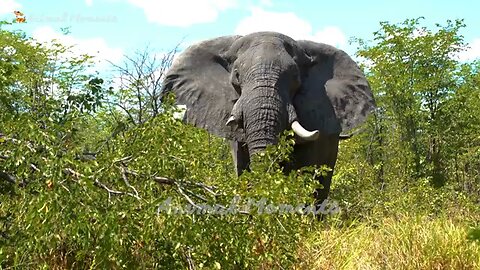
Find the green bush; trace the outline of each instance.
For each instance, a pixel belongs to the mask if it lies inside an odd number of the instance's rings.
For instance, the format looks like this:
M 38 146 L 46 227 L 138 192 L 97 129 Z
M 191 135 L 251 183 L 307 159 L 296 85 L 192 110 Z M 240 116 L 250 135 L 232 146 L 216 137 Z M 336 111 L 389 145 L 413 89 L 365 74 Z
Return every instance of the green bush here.
M 27 182 L 24 186 L 10 184 L 10 192 L 1 192 L 2 250 L 0 257 L 2 267 L 13 266 L 44 265 L 50 267 L 107 268 L 128 267 L 151 268 L 155 267 L 186 268 L 189 263 L 208 268 L 236 266 L 240 269 L 249 268 L 287 266 L 295 262 L 298 241 L 315 218 L 311 215 L 280 213 L 269 205 L 289 204 L 295 206 L 312 201 L 310 194 L 314 187 L 311 175 L 319 170 L 310 169 L 285 175 L 277 163 L 287 157 L 294 141 L 287 135 L 279 145 L 258 156 L 255 165 L 257 169 L 238 178 L 234 175 L 228 148 L 223 140 L 213 137 L 204 131 L 181 123 L 173 118 L 171 113 L 166 112 L 151 120 L 131 129 L 109 142 L 108 150 L 102 152 L 93 160 L 77 159 L 81 149 L 68 148 L 72 142 L 58 139 L 52 131 L 59 132 L 60 126 L 39 132 L 34 124 L 5 128 L 5 134 L 17 133 L 18 145 L 9 142 L 1 145 L 1 151 L 11 151 L 11 155 L 3 163 L 7 170 L 16 172 L 17 181 Z M 232 205 L 232 199 L 239 208 L 237 213 L 203 214 L 196 206 Z M 244 209 L 249 199 L 256 200 L 249 209 Z M 186 213 L 176 214 L 177 207 L 183 207 Z M 63 124 L 62 128 L 70 131 L 71 126 Z M 41 153 L 34 149 L 43 148 Z M 32 164 L 38 169 L 33 171 Z

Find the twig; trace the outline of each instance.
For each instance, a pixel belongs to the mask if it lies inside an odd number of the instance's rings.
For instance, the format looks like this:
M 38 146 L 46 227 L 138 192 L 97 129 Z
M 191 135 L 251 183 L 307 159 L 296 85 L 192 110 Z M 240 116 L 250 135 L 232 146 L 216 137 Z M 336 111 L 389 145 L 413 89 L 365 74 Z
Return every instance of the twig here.
M 218 196 L 220 194 L 218 194 L 213 190 L 217 189 L 213 186 L 206 185 L 205 183 L 199 182 L 194 182 L 187 180 L 176 180 L 171 178 L 152 175 L 154 176 L 143 176 L 146 177 L 153 178 L 157 183 L 162 184 L 174 185 L 175 184 L 185 184 L 187 185 L 199 187 L 203 189 L 214 196 Z M 135 171 L 131 170 L 127 168 L 123 168 L 125 169 L 125 173 L 137 176 L 141 176 L 141 174 Z
M 288 233 L 288 232 L 281 222 L 278 218 L 278 217 L 275 216 L 276 221 L 277 221 L 283 230 L 287 233 Z
M 108 192 L 109 196 L 109 201 L 110 199 L 112 194 L 115 195 L 127 195 L 133 197 L 137 199 L 142 199 L 137 195 L 139 194 L 134 194 L 129 192 L 125 192 L 111 189 L 97 179 L 95 179 L 94 182 L 94 184 L 104 189 Z M 134 190 L 136 191 L 135 188 Z M 128 184 L 128 181 L 127 182 Z
M 220 195 L 212 190 L 216 188 L 215 187 L 206 185 L 206 184 L 199 182 L 193 182 L 186 180 L 175 180 L 170 178 L 158 176 L 153 176 L 153 178 L 157 183 L 162 184 L 174 185 L 175 184 L 182 183 L 193 186 L 199 187 L 203 189 L 207 192 L 214 196 L 218 196 Z
M 38 167 L 37 168 L 34 164 L 30 164 L 30 167 L 37 172 L 40 172 L 40 168 L 39 170 Z
M 220 195 L 216 193 L 212 190 L 217 189 L 213 186 L 210 186 L 205 184 L 201 182 L 194 182 L 187 180 L 183 180 L 179 182 L 181 182 L 186 184 L 189 185 L 200 187 L 207 191 L 208 192 L 215 196 L 216 196 Z
M 204 197 L 200 195 L 196 194 L 189 190 L 188 189 L 184 190 L 180 184 L 185 182 L 181 181 L 176 181 L 173 179 L 162 177 L 155 176 L 154 179 L 157 183 L 164 184 L 174 185 L 176 186 L 179 193 L 185 197 L 189 204 L 198 209 L 202 210 L 202 207 L 198 206 L 186 193 L 188 193 L 193 196 L 203 201 L 207 202 L 208 200 Z M 209 190 L 211 191 L 213 195 L 217 196 L 219 195 L 215 193 L 206 187 L 209 187 L 207 186 L 202 183 L 201 184 L 203 185 L 196 185 L 201 187 L 205 190 Z M 247 211 L 242 210 L 237 210 L 239 214 L 249 215 L 251 214 Z M 226 207 L 221 205 L 217 205 L 220 209 L 225 210 L 228 208 Z M 196 183 L 188 182 L 191 184 L 198 184 L 200 183 Z
M 130 155 L 125 157 L 124 157 L 117 160 L 114 160 L 113 163 L 117 163 L 121 162 L 130 161 L 130 159 L 133 157 Z
M 104 184 L 99 181 L 97 180 L 99 179 L 95 179 L 94 184 L 104 189 L 108 192 L 109 198 L 109 202 L 111 198 L 111 194 L 118 195 L 126 194 L 124 192 L 113 190 L 109 188 Z
M 277 155 L 274 159 L 269 166 L 267 170 L 267 172 L 268 174 L 271 170 L 273 166 L 277 161 L 280 157 L 280 155 Z
M 64 173 L 68 175 L 70 175 L 75 178 L 78 179 L 81 177 L 85 177 L 84 175 L 70 168 L 67 168 L 63 170 Z
M 135 176 L 139 176 L 139 174 L 135 171 L 129 170 L 128 168 L 124 167 L 125 171 L 125 173 L 130 174 Z
M 198 199 L 203 201 L 205 202 L 209 201 L 206 198 L 200 195 L 196 194 L 193 192 L 187 189 L 185 191 L 189 194 L 197 198 Z
M 66 191 L 70 193 L 70 190 L 63 184 L 63 180 L 62 182 L 59 182 L 60 186 L 66 190 Z
M 212 190 L 217 189 L 213 186 L 210 186 L 205 184 L 201 182 L 196 182 L 194 183 L 190 182 L 190 183 L 199 187 L 203 188 L 213 195 L 215 196 L 219 195 Z
M 157 176 L 153 176 L 153 178 L 156 182 L 160 184 L 164 184 L 173 185 L 175 182 L 175 180 L 169 178 Z
M 191 270 L 195 270 L 196 268 L 193 260 L 191 256 L 190 248 L 189 247 L 186 247 L 185 251 L 184 249 L 184 255 L 188 265 L 188 269 Z
M 180 158 L 177 157 L 172 155 L 170 155 L 168 156 L 176 160 L 178 160 L 184 162 L 189 162 L 187 160 Z
M 213 191 L 209 186 L 203 185 L 202 188 L 214 196 L 219 196 L 219 194 Z
M 181 195 L 183 195 L 185 198 L 189 203 L 189 204 L 198 209 L 203 209 L 200 206 L 196 205 L 194 201 L 185 193 L 180 185 L 176 182 L 175 183 L 176 187 L 177 185 L 177 189 Z
M 139 194 L 138 196 L 138 192 L 129 182 L 127 176 L 126 170 L 123 166 L 121 167 L 120 168 L 122 174 L 122 178 L 124 182 L 127 186 L 128 187 L 133 190 L 135 194 L 135 198 L 140 199 Z

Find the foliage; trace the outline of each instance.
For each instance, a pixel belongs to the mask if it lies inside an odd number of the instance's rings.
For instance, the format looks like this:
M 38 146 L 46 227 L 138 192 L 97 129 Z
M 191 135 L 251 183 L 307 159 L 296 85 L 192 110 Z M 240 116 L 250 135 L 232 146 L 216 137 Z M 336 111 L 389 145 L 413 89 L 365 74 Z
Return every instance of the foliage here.
M 443 186 L 449 178 L 460 182 L 458 172 L 463 166 L 476 160 L 464 160 L 464 151 L 456 151 L 468 145 L 469 150 L 477 151 L 473 145 L 478 145 L 478 138 L 475 136 L 479 121 L 478 114 L 472 113 L 480 109 L 478 84 L 472 83 L 478 75 L 478 67 L 476 63 L 461 63 L 455 56 L 466 47 L 459 32 L 465 26 L 461 20 L 447 22 L 446 26 L 437 25 L 437 29 L 431 30 L 420 26 L 420 19 L 406 21 L 402 24 L 381 23 L 381 30 L 374 33 L 374 45 L 361 40 L 358 54 L 370 63 L 368 68 L 369 80 L 377 98 L 379 109 L 370 127 L 375 129 L 374 141 L 379 149 L 391 143 L 400 145 L 401 156 L 406 158 L 401 168 L 406 174 L 418 179 L 426 177 L 436 186 Z M 383 178 L 383 172 L 388 171 L 385 163 L 388 157 L 380 153 L 372 153 L 371 162 L 379 163 L 379 178 Z M 469 158 L 477 159 L 478 154 L 474 157 L 470 154 Z
M 2 195 L 3 237 L 3 259 L 9 266 L 43 262 L 47 265 L 62 265 L 66 267 L 94 268 L 127 267 L 159 267 L 163 265 L 186 267 L 185 261 L 209 268 L 232 265 L 242 268 L 281 265 L 294 261 L 296 243 L 314 217 L 291 214 L 265 214 L 268 204 L 290 203 L 296 206 L 309 200 L 308 174 L 285 176 L 279 167 L 271 165 L 285 150 L 276 148 L 275 154 L 268 152 L 258 162 L 258 166 L 269 169 L 267 173 L 253 172 L 237 180 L 232 173 L 232 165 L 226 157 L 225 144 L 219 139 L 210 137 L 206 132 L 184 125 L 173 118 L 171 113 L 163 113 L 157 117 L 128 131 L 111 141 L 109 149 L 98 155 L 95 160 L 86 161 L 75 158 L 75 149 L 65 152 L 67 141 L 59 141 L 47 131 L 35 138 L 46 150 L 42 154 L 24 149 L 20 152 L 14 151 L 4 164 L 10 171 L 18 163 L 17 178 L 29 183 L 24 187 L 9 185 L 11 192 Z M 234 195 L 259 201 L 265 197 L 265 206 L 251 207 L 252 214 L 201 214 L 195 205 L 223 205 L 229 207 Z M 192 208 L 178 215 L 164 203 L 170 198 L 173 207 Z M 35 125 L 24 125 L 23 134 L 34 134 Z M 8 142 L 2 149 L 13 149 Z M 30 164 L 34 164 L 38 170 L 32 170 Z M 237 203 L 242 206 L 247 202 L 243 200 Z
M 171 198 L 174 205 L 227 205 L 235 195 L 259 200 L 264 197 L 266 205 L 272 200 L 290 203 L 289 199 L 294 198 L 296 203 L 308 201 L 308 174 L 285 176 L 272 160 L 279 161 L 291 147 L 286 147 L 275 154 L 266 154 L 258 163 L 260 167 L 269 168 L 269 174 L 254 172 L 239 182 L 232 174 L 232 166 L 223 141 L 211 137 L 203 131 L 183 125 L 172 117 L 171 109 L 164 103 L 164 112 L 153 118 L 136 122 L 134 127 L 123 124 L 126 117 L 113 107 L 101 107 L 107 91 L 102 88 L 103 80 L 85 74 L 89 57 L 58 60 L 68 49 L 57 43 L 48 48 L 38 44 L 34 45 L 27 38 L 4 31 L 1 38 L 14 48 L 17 59 L 11 61 L 11 71 L 2 82 L 3 101 L 0 152 L 1 157 L 0 236 L 0 267 L 21 267 L 104 268 L 186 267 L 190 264 L 211 268 L 234 265 L 240 268 L 274 265 L 287 265 L 294 260 L 294 251 L 303 228 L 313 217 L 290 218 L 292 214 L 279 215 L 241 214 L 222 215 L 187 213 L 175 215 L 160 211 L 164 202 Z
M 470 230 L 469 230 L 468 234 L 468 238 L 472 240 L 475 240 L 480 241 L 480 228 L 474 228 Z

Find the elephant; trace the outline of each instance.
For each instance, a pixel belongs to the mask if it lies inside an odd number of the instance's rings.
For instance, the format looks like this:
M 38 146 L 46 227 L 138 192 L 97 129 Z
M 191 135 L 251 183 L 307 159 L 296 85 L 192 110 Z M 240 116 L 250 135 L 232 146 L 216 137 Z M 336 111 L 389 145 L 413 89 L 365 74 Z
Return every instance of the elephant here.
M 165 76 L 162 88 L 163 95 L 172 92 L 176 95 L 176 103 L 187 106 L 184 121 L 230 141 L 232 153 L 237 175 L 249 169 L 249 164 L 252 156 L 262 151 L 269 145 L 276 144 L 281 133 L 288 128 L 295 132 L 296 143 L 289 163 L 285 165 L 285 171 L 295 170 L 305 166 L 325 165 L 331 168 L 328 174 L 317 177 L 323 187 L 313 192 L 317 202 L 322 202 L 327 198 L 337 157 L 339 141 L 343 133 L 350 131 L 364 122 L 369 113 L 375 108 L 375 102 L 369 84 L 360 68 L 347 53 L 329 45 L 306 40 L 295 40 L 288 36 L 277 32 L 258 32 L 245 35 L 223 36 L 203 41 L 190 46 L 177 57 Z

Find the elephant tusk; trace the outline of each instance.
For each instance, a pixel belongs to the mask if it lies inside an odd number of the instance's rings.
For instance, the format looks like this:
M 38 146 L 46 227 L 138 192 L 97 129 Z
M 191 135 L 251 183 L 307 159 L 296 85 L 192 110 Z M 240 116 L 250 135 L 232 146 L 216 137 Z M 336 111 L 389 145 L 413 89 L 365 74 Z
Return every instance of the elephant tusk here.
M 230 117 L 228 120 L 227 119 L 226 126 L 231 126 L 235 121 L 236 120 L 234 116 L 233 115 L 231 116 Z
M 316 140 L 319 136 L 319 134 L 320 134 L 318 130 L 313 131 L 309 131 L 304 128 L 301 125 L 298 121 L 294 121 L 293 123 L 292 121 L 291 127 L 295 134 L 301 138 L 305 140 L 310 141 Z
M 187 108 L 187 106 L 185 105 L 176 105 L 176 110 L 173 114 L 173 118 L 175 119 L 182 120 L 184 119 Z

